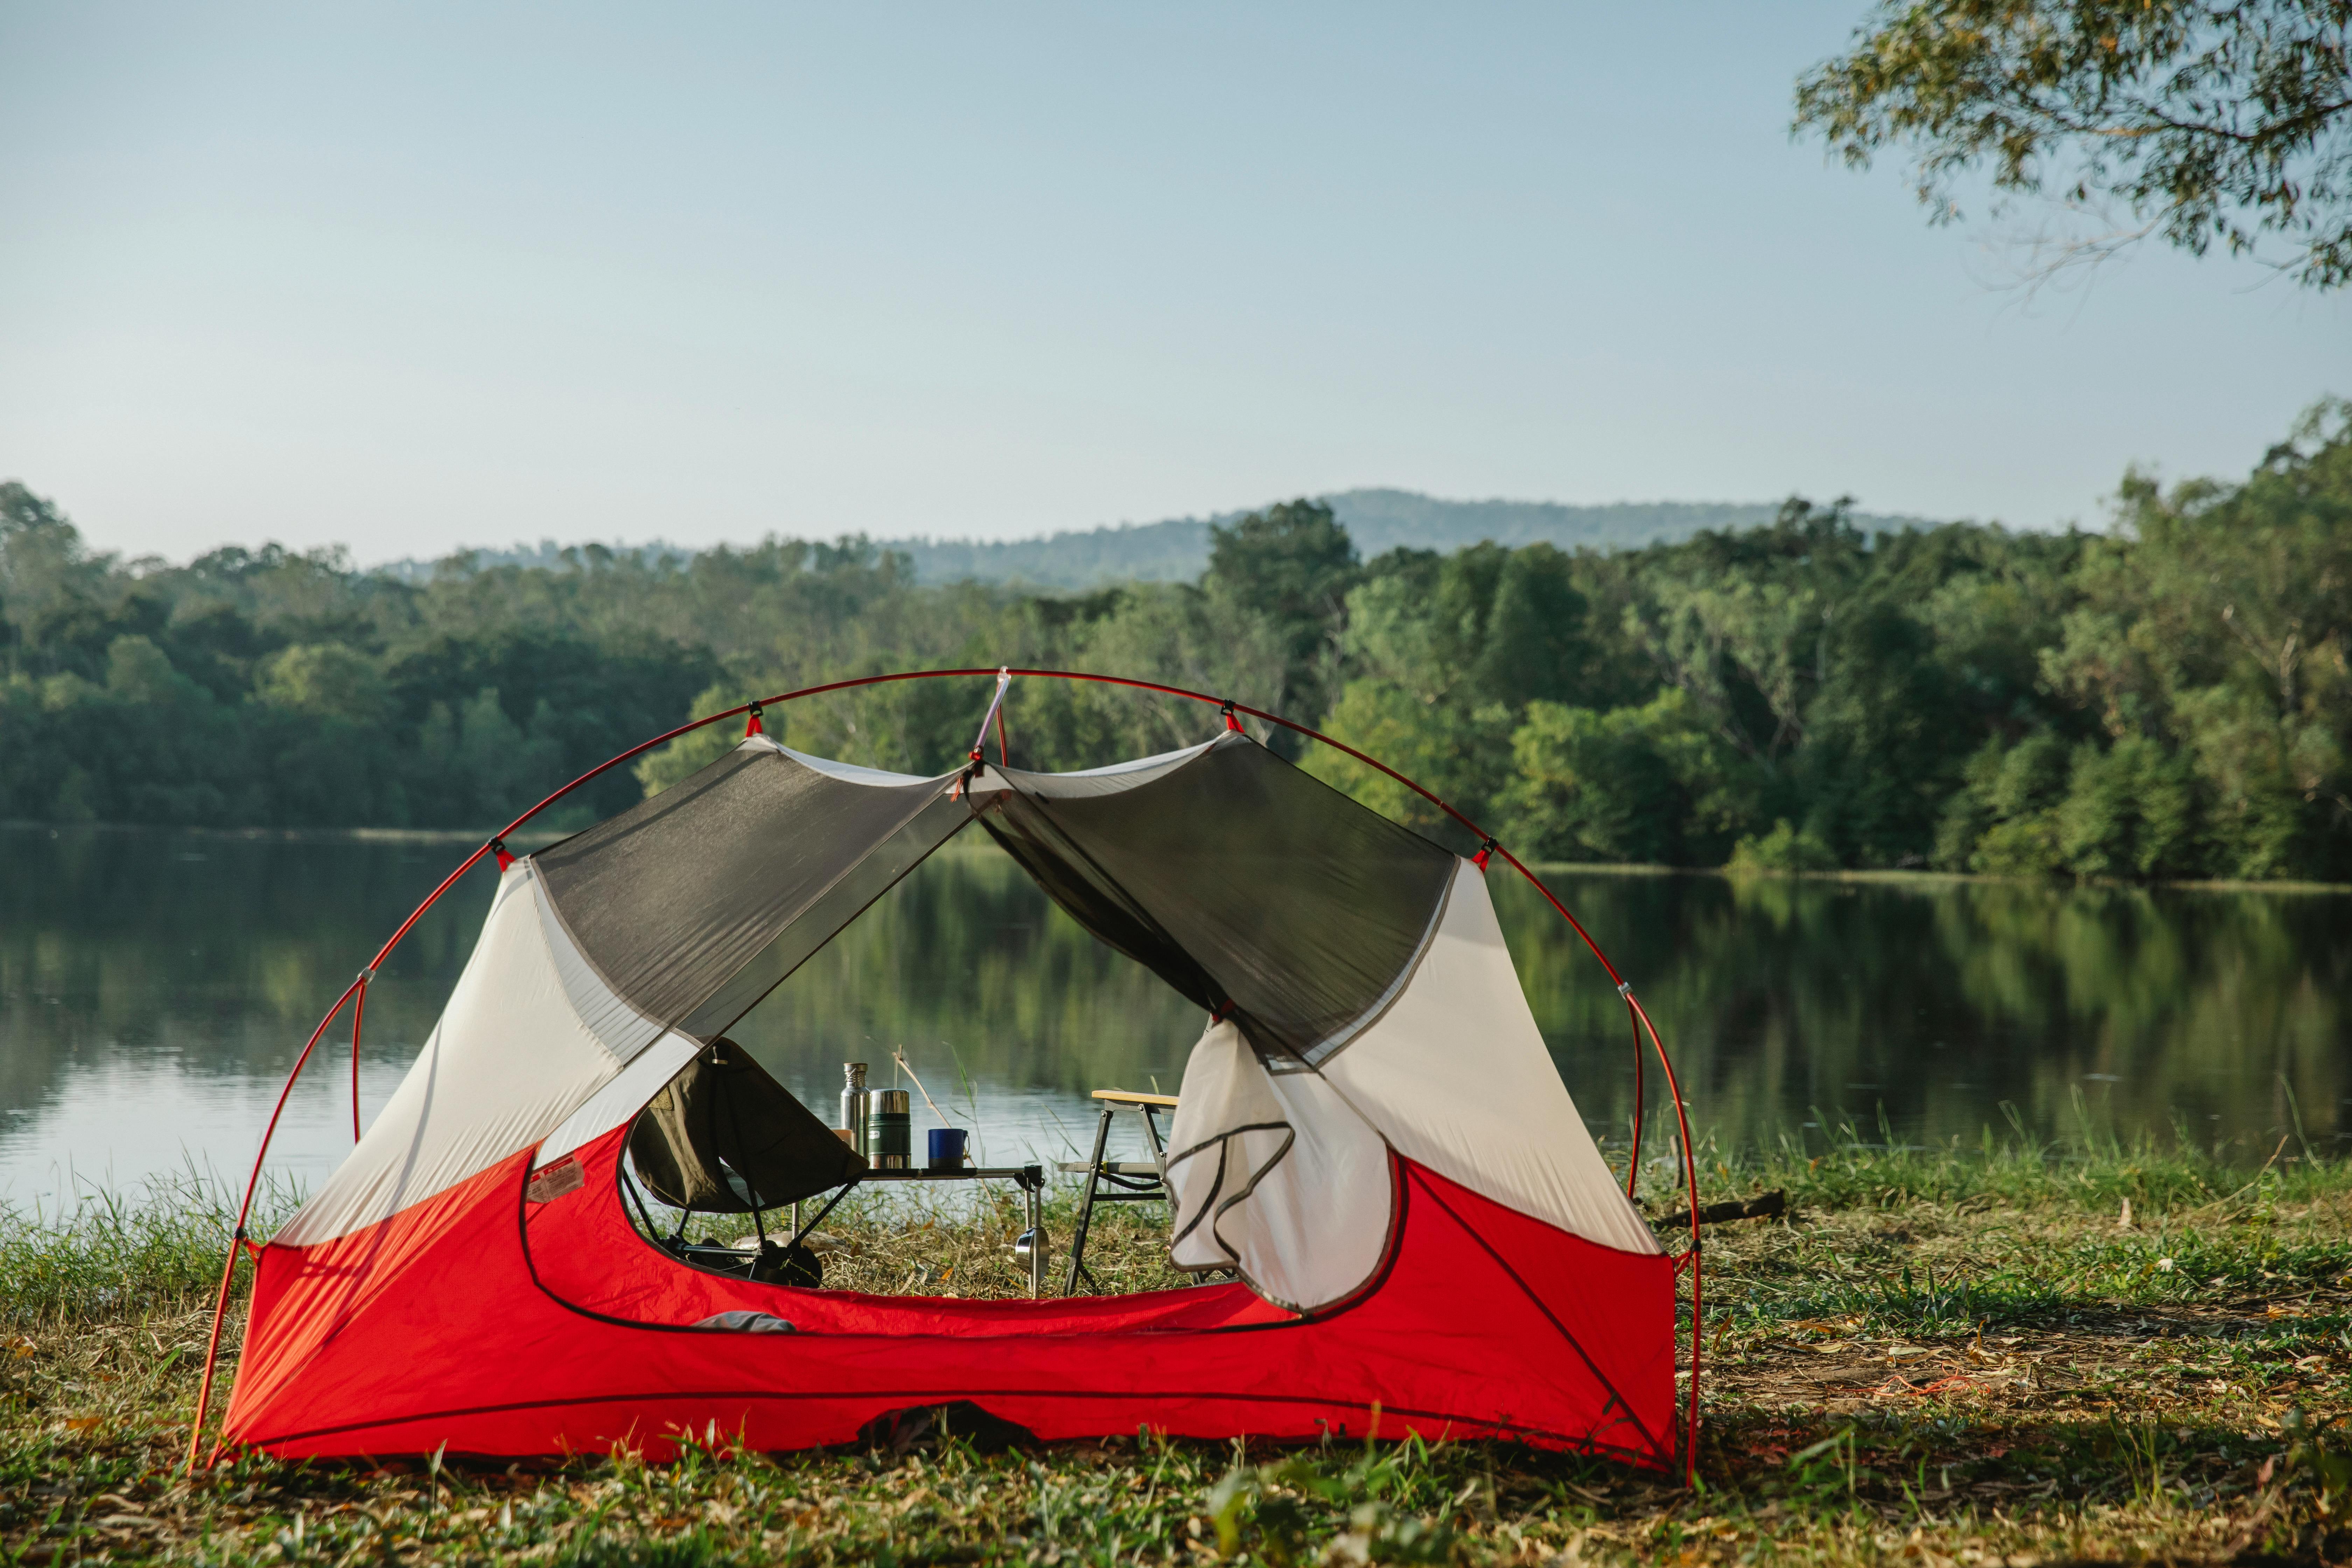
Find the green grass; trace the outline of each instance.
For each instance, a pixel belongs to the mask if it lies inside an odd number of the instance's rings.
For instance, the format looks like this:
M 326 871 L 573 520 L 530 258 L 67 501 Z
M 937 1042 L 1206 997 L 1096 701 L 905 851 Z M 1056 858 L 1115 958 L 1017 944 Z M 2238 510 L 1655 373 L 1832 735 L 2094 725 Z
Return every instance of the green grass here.
M 27 1562 L 607 1564 L 655 1568 L 761 1563 L 1624 1562 L 1980 1564 L 2077 1561 L 2343 1561 L 2352 1554 L 2352 1171 L 2284 1151 L 2260 1171 L 2226 1167 L 2189 1151 L 2000 1142 L 1933 1150 L 1887 1148 L 1844 1131 L 1836 1139 L 1736 1158 L 1708 1150 L 1701 1199 L 1779 1185 L 1790 1194 L 1791 1218 L 1709 1232 L 1702 1485 L 1506 1445 L 1391 1442 L 1297 1447 L 1166 1441 L 1150 1435 L 983 1454 L 954 1439 L 893 1451 L 757 1456 L 716 1441 L 660 1466 L 624 1454 L 554 1466 L 297 1465 L 240 1456 L 190 1481 L 178 1472 L 226 1219 L 215 1194 L 191 1184 L 47 1215 L 0 1215 L 0 1552 Z M 1008 1295 L 1026 1287 L 1004 1258 L 1010 1213 L 871 1205 L 845 1219 L 837 1281 L 892 1289 L 931 1268 L 930 1288 Z M 1153 1212 L 1112 1213 L 1089 1254 L 1122 1286 L 1165 1283 Z M 1057 1194 L 1051 1225 L 1067 1236 L 1068 1196 Z M 1660 1213 L 1681 1194 L 1647 1194 Z
M 103 1321 L 183 1310 L 214 1299 L 235 1219 L 237 1197 L 218 1182 L 193 1173 L 152 1179 L 133 1195 L 87 1188 L 60 1207 L 24 1209 L 0 1203 L 0 1327 L 18 1330 L 52 1322 Z M 258 1196 L 252 1227 L 262 1236 L 297 1206 L 290 1190 L 271 1187 Z
M 2345 1286 L 2352 1258 L 2342 1237 L 2309 1226 L 2308 1214 L 2341 1201 L 2352 1184 L 2345 1167 L 2284 1152 L 2252 1172 L 2179 1144 L 2097 1142 L 2043 1144 L 2021 1137 L 1924 1150 L 1866 1141 L 1846 1124 L 1816 1154 L 1795 1143 L 1736 1159 L 1709 1154 L 1702 1169 L 1703 1195 L 1780 1188 L 1807 1223 L 1769 1233 L 1787 1237 L 1786 1262 L 1743 1245 L 1732 1253 L 1739 1283 L 1717 1300 L 1733 1323 L 1860 1315 L 1880 1330 L 1924 1334 L 1968 1332 L 1985 1325 L 2041 1321 L 2074 1303 L 2181 1305 L 2228 1295 Z M 1872 1215 L 1900 1216 L 1898 1224 L 1871 1224 Z

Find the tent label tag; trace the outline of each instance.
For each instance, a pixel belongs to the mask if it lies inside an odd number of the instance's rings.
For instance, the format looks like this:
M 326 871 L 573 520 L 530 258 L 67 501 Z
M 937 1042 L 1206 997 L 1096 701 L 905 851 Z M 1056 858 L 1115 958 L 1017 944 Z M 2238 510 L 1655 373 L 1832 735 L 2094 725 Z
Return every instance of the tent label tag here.
M 527 1186 L 526 1196 L 533 1203 L 546 1203 L 582 1188 L 584 1184 L 584 1173 L 576 1156 L 568 1156 L 535 1173 Z

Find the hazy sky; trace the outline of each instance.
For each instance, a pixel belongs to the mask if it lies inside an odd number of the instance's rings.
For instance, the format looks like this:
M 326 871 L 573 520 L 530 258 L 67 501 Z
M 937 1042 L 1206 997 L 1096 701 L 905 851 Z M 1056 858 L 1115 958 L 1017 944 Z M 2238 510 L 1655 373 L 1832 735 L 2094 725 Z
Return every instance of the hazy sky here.
M 1870 510 L 2043 524 L 2096 520 L 2125 464 L 2241 475 L 2316 395 L 2352 388 L 2352 300 L 2314 297 L 2252 266 L 2145 250 L 2082 293 L 2021 302 L 1982 230 L 1927 228 L 1897 165 L 1853 175 L 1786 135 L 1792 78 L 1845 39 L 1863 3 L 1430 6 L 124 5 L 0 3 L 0 471 L 53 497 L 104 546 L 181 556 L 224 542 L 348 542 L 363 562 L 522 538 L 747 540 L 767 531 L 1005 536 L 1222 509 L 1359 484 L 1566 501 L 1856 494 Z

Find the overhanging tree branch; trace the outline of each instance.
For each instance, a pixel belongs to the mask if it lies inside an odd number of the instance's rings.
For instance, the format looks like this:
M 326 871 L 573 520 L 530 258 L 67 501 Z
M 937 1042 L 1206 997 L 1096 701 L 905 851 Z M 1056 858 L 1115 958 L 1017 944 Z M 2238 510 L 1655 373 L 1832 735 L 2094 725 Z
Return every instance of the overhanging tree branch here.
M 2176 247 L 2201 255 L 2217 237 L 2235 254 L 2272 253 L 2308 288 L 2334 289 L 2352 280 L 2352 70 L 2347 70 L 2352 0 L 2245 0 L 2231 5 L 2147 0 L 1881 0 L 1848 50 L 1800 79 L 1793 131 L 1817 134 L 1850 166 L 1865 168 L 1879 151 L 1899 145 L 1913 153 L 1915 194 L 1944 222 L 1959 215 L 1954 184 L 1979 171 L 2003 197 L 2064 194 L 2078 204 L 2105 198 L 2126 204 Z

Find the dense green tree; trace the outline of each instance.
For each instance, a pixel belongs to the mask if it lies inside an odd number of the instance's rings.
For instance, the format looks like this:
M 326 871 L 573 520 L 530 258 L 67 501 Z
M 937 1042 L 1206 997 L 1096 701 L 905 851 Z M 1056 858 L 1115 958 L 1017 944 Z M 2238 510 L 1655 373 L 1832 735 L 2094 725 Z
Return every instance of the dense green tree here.
M 1541 701 L 1531 706 L 1511 740 L 1515 778 L 1504 794 L 1502 827 L 1520 854 L 1549 859 L 1687 865 L 1720 865 L 1748 822 L 1739 776 L 1747 765 L 1697 714 L 1685 691 L 1670 688 L 1642 707 L 1600 710 Z
M 1786 504 L 1773 525 L 1738 534 L 1703 532 L 1685 546 L 1655 552 L 1646 575 L 1647 603 L 1629 613 L 1629 625 L 1665 682 L 1683 690 L 1720 737 L 1768 775 L 1777 775 L 1806 737 L 1812 701 L 1832 678 L 1836 631 L 1869 567 L 1867 542 L 1847 519 L 1851 502 L 1842 500 L 1823 510 L 1800 499 Z
M 2332 402 L 2313 410 L 2244 484 L 2189 480 L 2166 492 L 2142 474 L 2129 476 L 2121 489 L 2117 533 L 2088 549 L 2079 576 L 2083 599 L 2043 658 L 2050 683 L 2095 716 L 2113 744 L 2143 738 L 2186 760 L 2209 840 L 2205 864 L 2221 875 L 2338 877 L 2352 873 L 2345 839 L 2352 822 L 2352 406 Z
M 1482 826 L 1495 827 L 1494 798 L 1509 782 L 1514 714 L 1498 704 L 1420 700 L 1404 688 L 1378 679 L 1350 681 L 1323 726 L 1327 733 L 1404 774 Z M 1304 757 L 1306 770 L 1374 809 L 1459 847 L 1455 827 L 1444 811 L 1402 783 L 1335 750 L 1318 747 Z
M 1961 787 L 1948 799 L 1935 847 L 1935 862 L 1947 869 L 2000 873 L 2041 873 L 2061 865 L 2053 811 L 2065 795 L 2070 748 L 2056 733 L 2044 730 L 2032 732 L 2012 744 L 1997 734 L 1968 761 Z
M 1286 665 L 1276 710 L 1311 723 L 1336 689 L 1339 636 L 1344 624 L 1346 595 L 1357 579 L 1357 552 L 1328 505 L 1303 498 L 1254 512 L 1231 524 L 1212 526 L 1210 564 L 1201 585 L 1208 594 L 1273 626 L 1280 639 Z
M 1340 651 L 1349 678 L 1323 726 L 1332 736 L 1401 770 L 1475 820 L 1486 821 L 1511 772 L 1511 735 L 1529 699 L 1565 696 L 1582 668 L 1582 597 L 1568 580 L 1559 552 L 1545 545 L 1515 552 L 1489 542 L 1442 556 L 1431 552 L 1397 550 L 1373 562 L 1349 596 Z M 1444 814 L 1402 784 L 1336 752 L 1317 750 L 1304 759 L 1310 772 L 1401 821 L 1431 829 L 1446 821 Z
M 391 716 L 392 688 L 375 661 L 358 649 L 334 643 L 292 645 L 259 661 L 253 685 L 256 700 L 288 712 L 367 727 L 382 724 Z
M 0 487 L 0 816 L 202 825 L 497 826 L 566 780 L 688 717 L 759 697 L 905 670 L 1029 665 L 1130 675 L 1291 714 L 1404 772 L 1528 856 L 1783 869 L 1928 864 L 1971 871 L 2104 879 L 2352 877 L 2352 409 L 2318 407 L 2243 482 L 2125 480 L 2110 533 L 2039 535 L 1962 523 L 1865 535 L 1844 507 L 1790 501 L 1769 526 L 1632 551 L 1398 550 L 1360 564 L 1328 512 L 1294 503 L 1222 531 L 1216 565 L 1196 584 L 1129 584 L 1066 598 L 971 584 L 919 587 L 903 560 L 854 537 L 825 545 L 777 540 L 684 560 L 585 547 L 531 568 L 454 559 L 420 582 L 355 571 L 339 552 L 225 549 L 176 567 L 91 552 L 58 509 L 18 485 Z M 951 770 L 968 752 L 992 683 L 970 679 L 863 684 L 770 710 L 767 727 L 797 747 L 909 773 Z M 1114 686 L 1022 679 L 1008 695 L 1002 734 L 1014 765 L 1066 770 L 1194 743 L 1218 731 L 1215 708 Z M 541 823 L 560 829 L 606 816 L 719 754 L 743 732 L 732 720 L 607 773 Z M 1442 811 L 1388 774 L 1321 747 L 1302 755 L 1310 772 L 1400 820 L 1470 848 Z
M 1553 546 L 1539 543 L 1508 552 L 1498 576 L 1473 679 L 1484 696 L 1515 710 L 1537 701 L 1564 702 L 1590 699 L 1593 651 L 1585 626 L 1589 603 L 1574 584 L 1571 558 Z

